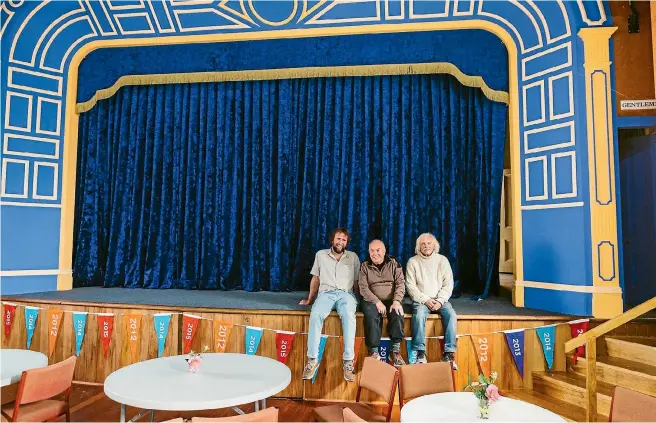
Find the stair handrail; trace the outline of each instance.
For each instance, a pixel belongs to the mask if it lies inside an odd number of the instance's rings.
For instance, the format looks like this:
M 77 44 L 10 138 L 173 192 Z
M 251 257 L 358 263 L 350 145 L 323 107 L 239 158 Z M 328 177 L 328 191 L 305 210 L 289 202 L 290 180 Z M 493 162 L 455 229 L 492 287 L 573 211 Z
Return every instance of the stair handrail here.
M 586 389 L 584 401 L 586 413 L 586 422 L 597 422 L 597 377 L 596 373 L 597 351 L 597 339 L 614 329 L 656 308 L 656 296 L 645 302 L 631 309 L 576 337 L 565 343 L 565 352 L 569 352 L 580 346 L 585 345 L 586 363 L 586 371 L 585 375 Z
M 585 344 L 592 340 L 604 335 L 622 325 L 656 308 L 656 297 L 653 297 L 645 302 L 625 312 L 578 336 L 565 343 L 565 352 L 569 352 L 576 348 Z

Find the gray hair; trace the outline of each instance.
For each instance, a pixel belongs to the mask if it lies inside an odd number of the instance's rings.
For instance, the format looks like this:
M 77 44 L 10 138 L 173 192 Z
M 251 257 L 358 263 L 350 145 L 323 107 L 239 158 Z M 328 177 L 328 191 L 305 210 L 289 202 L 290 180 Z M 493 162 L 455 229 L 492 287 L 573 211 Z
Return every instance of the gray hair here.
M 418 237 L 416 241 L 415 254 L 419 255 L 421 254 L 420 245 L 420 240 L 424 237 L 429 237 L 432 241 L 434 245 L 434 251 L 435 253 L 439 253 L 440 245 L 436 238 L 433 234 L 429 233 L 423 233 Z

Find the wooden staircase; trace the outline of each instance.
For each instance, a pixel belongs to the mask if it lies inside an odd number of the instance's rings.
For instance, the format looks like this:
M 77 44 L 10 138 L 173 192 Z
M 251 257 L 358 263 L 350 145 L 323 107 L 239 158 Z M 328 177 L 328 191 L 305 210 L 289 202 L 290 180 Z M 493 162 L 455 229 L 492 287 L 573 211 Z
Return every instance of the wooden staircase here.
M 608 421 L 613 390 L 614 386 L 622 386 L 656 396 L 656 338 L 638 337 L 608 336 L 598 341 L 598 351 L 604 351 L 605 355 L 597 357 L 596 373 L 597 421 Z M 566 372 L 534 372 L 532 376 L 533 389 L 509 391 L 504 392 L 505 396 L 532 403 L 558 414 L 570 421 L 586 422 L 586 385 L 587 359 L 579 357 L 575 365 L 570 355 Z

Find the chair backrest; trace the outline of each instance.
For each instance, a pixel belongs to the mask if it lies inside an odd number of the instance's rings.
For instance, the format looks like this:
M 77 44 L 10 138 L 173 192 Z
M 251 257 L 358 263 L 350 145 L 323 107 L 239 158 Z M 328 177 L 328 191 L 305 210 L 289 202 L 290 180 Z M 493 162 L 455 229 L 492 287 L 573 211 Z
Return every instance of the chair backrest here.
M 388 404 L 393 401 L 396 388 L 396 384 L 398 380 L 398 370 L 392 366 L 370 357 L 366 357 L 363 366 L 361 373 L 359 387 L 364 388 L 375 393 L 383 398 Z
M 617 386 L 615 388 L 611 404 L 609 422 L 656 422 L 656 397 L 651 396 L 643 393 Z
M 209 423 L 212 422 L 278 422 L 279 416 L 279 410 L 275 407 L 269 407 L 269 408 L 256 412 L 247 414 L 220 418 L 209 418 L 195 417 L 191 419 L 192 423 L 201 422 Z
M 449 362 L 435 362 L 423 364 L 416 364 L 400 367 L 400 404 L 402 407 L 403 401 L 425 395 L 444 392 L 455 392 L 455 384 L 452 366 Z
M 51 398 L 64 392 L 72 386 L 73 375 L 77 358 L 75 355 L 61 362 L 46 367 L 28 370 L 23 372 L 19 385 L 16 401 L 17 405 L 30 403 Z
M 349 408 L 347 407 L 348 408 L 343 408 L 342 413 L 343 411 L 343 422 L 348 423 L 353 423 L 366 422 L 366 420 L 365 420 L 360 417 L 354 412 Z

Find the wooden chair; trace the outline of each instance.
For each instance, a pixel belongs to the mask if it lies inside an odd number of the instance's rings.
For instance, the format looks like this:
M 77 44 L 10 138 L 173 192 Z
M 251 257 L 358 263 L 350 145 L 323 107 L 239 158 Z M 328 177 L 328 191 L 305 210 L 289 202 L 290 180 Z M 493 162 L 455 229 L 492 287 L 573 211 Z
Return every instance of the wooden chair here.
M 390 422 L 394 399 L 398 382 L 398 370 L 394 367 L 373 358 L 367 357 L 364 361 L 363 367 L 360 376 L 359 384 L 356 395 L 356 403 L 347 405 L 358 417 L 368 422 Z M 313 409 L 313 414 L 316 421 L 327 422 L 338 422 L 343 421 L 343 405 L 331 405 Z M 359 403 L 361 392 L 363 388 L 368 390 L 382 397 L 387 402 L 388 406 L 387 412 L 385 416 L 377 413 L 374 409 L 367 405 Z
M 70 423 L 70 406 L 69 399 L 72 388 L 72 383 L 77 357 L 73 356 L 63 361 L 46 367 L 24 371 L 20 380 L 15 402 L 7 404 L 1 407 L 2 414 L 13 422 L 42 422 L 55 420 L 65 415 L 66 421 Z M 50 399 L 63 393 L 65 397 L 61 400 Z
M 455 392 L 455 379 L 451 363 L 447 362 L 435 362 L 431 363 L 407 365 L 408 366 L 400 366 L 400 379 L 399 406 L 403 408 L 404 402 L 420 396 L 444 392 Z
M 345 407 L 347 408 L 343 408 L 343 422 L 348 423 L 356 423 L 365 422 L 367 421 L 361 418 L 350 409 L 351 408 Z
M 609 422 L 656 422 L 656 397 L 651 396 L 646 394 L 618 386 L 616 386 L 612 397 L 610 411 Z
M 191 419 L 191 423 L 199 423 L 206 422 L 204 423 L 218 422 L 279 422 L 279 409 L 275 407 L 270 407 L 263 410 L 247 414 L 228 417 L 216 418 L 209 418 L 195 417 Z

